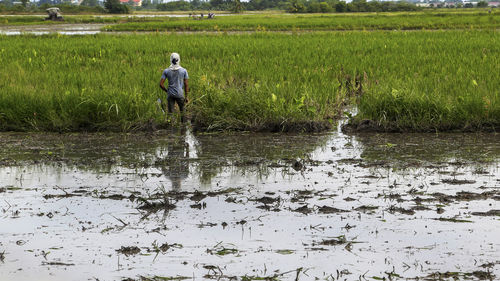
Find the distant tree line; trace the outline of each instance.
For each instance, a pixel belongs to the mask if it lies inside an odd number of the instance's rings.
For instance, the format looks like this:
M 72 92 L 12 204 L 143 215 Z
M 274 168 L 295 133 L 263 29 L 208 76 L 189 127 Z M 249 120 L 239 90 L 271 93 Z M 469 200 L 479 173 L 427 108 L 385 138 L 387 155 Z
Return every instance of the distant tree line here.
M 42 0 L 33 3 L 28 0 L 22 0 L 20 5 L 14 5 L 15 0 L 0 0 L 0 12 L 12 12 L 16 13 L 27 12 L 32 12 L 36 13 L 43 12 L 50 7 L 58 7 L 62 13 L 72 13 L 76 14 L 81 13 L 104 13 L 125 14 L 130 12 L 130 7 L 120 3 L 120 0 L 106 0 L 102 3 L 97 0 L 83 0 L 80 5 L 75 5 L 68 1 L 54 0 Z
M 386 1 L 382 2 L 378 1 L 354 0 L 349 3 L 337 0 L 250 0 L 246 2 L 241 2 L 238 0 L 211 0 L 205 1 L 197 0 L 187 1 L 181 0 L 164 3 L 158 3 L 157 0 L 143 0 L 142 8 L 156 8 L 162 11 L 180 11 L 203 10 L 217 10 L 221 11 L 246 10 L 250 11 L 267 10 L 284 10 L 290 13 L 305 13 L 358 12 L 378 12 L 401 11 L 413 11 L 422 9 L 411 3 L 405 2 L 392 2 Z
M 130 11 L 130 9 L 128 5 L 121 4 L 120 0 L 105 0 L 104 5 L 105 9 L 110 13 L 117 14 L 128 14 Z
M 61 3 L 61 1 L 57 1 L 43 0 L 37 3 L 33 3 L 28 1 L 19 1 L 22 5 L 14 5 L 12 0 L 0 0 L 0 12 L 15 13 L 24 13 L 28 12 L 37 13 L 44 13 L 47 8 L 52 7 L 57 7 L 64 13 L 72 13 L 76 14 L 81 13 L 107 13 L 103 6 L 98 5 L 92 6 L 79 5 L 75 5 L 67 3 Z
M 55 6 L 60 8 L 63 13 L 129 13 L 131 9 L 142 9 L 166 11 L 193 11 L 197 10 L 214 11 L 227 11 L 240 12 L 244 10 L 252 11 L 267 10 L 284 10 L 290 13 L 308 13 L 379 12 L 406 11 L 413 11 L 423 9 L 411 3 L 402 1 L 397 2 L 383 1 L 354 0 L 348 3 L 341 0 L 251 0 L 244 2 L 237 0 L 193 0 L 189 1 L 181 0 L 176 0 L 164 3 L 160 0 L 142 0 L 142 7 L 135 7 L 132 0 L 125 4 L 121 4 L 119 0 L 83 0 L 80 6 L 70 4 L 69 0 L 41 0 L 37 2 L 31 2 L 28 0 L 0 0 L 0 12 L 38 12 L 47 8 Z M 459 0 L 454 8 L 472 8 L 472 3 L 467 3 L 463 5 Z M 476 7 L 487 7 L 488 3 L 485 1 L 480 1 Z M 430 7 L 442 8 L 444 4 L 440 2 Z M 13 5 L 13 1 L 19 1 L 23 5 Z
M 414 4 L 402 1 L 397 2 L 383 1 L 385 2 L 378 1 L 354 0 L 352 2 L 348 3 L 344 1 L 332 0 L 315 0 L 311 1 L 295 0 L 291 0 L 287 6 L 286 11 L 292 13 L 324 13 L 335 12 L 339 13 L 348 12 L 382 12 L 405 11 L 415 11 L 421 9 Z

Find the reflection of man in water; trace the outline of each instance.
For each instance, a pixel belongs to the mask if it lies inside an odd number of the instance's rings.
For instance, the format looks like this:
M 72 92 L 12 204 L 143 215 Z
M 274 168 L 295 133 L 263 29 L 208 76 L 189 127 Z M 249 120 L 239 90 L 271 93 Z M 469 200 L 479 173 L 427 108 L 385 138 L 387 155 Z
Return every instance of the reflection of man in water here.
M 165 69 L 161 77 L 160 84 L 160 88 L 167 93 L 167 101 L 168 113 L 172 115 L 174 108 L 176 102 L 178 106 L 181 116 L 181 122 L 185 123 L 184 110 L 184 106 L 188 101 L 187 97 L 189 90 L 188 83 L 188 79 L 189 79 L 187 70 L 180 66 L 180 56 L 176 53 L 172 53 L 170 59 L 171 64 L 169 68 Z M 168 82 L 168 88 L 166 88 L 164 84 L 166 79 Z
M 185 132 L 182 132 L 182 136 L 174 140 L 168 144 L 167 149 L 168 149 L 165 164 L 162 168 L 162 171 L 166 177 L 170 179 L 172 183 L 172 190 L 179 190 L 181 187 L 181 182 L 188 177 L 189 173 L 189 144 L 185 140 Z

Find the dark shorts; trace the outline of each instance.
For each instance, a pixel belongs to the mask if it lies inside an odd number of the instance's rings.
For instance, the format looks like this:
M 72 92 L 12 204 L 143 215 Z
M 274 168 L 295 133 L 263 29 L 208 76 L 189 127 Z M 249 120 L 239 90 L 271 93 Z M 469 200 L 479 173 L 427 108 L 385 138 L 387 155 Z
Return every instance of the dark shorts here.
M 171 113 L 173 112 L 175 104 L 176 102 L 179 107 L 180 112 L 183 113 L 184 111 L 184 98 L 179 98 L 170 96 L 169 95 L 167 99 L 168 103 L 168 112 Z

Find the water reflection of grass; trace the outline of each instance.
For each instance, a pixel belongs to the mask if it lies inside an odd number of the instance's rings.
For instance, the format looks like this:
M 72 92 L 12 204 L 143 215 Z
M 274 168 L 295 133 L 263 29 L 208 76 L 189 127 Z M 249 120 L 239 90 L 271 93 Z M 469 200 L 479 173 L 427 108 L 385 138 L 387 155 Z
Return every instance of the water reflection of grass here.
M 247 134 L 201 135 L 195 137 L 195 144 L 186 151 L 186 135 L 176 133 L 168 135 L 150 136 L 142 134 L 127 135 L 123 134 L 13 134 L 1 133 L 0 140 L 4 145 L 0 149 L 0 166 L 29 166 L 33 164 L 59 167 L 62 173 L 63 169 L 61 164 L 77 168 L 82 171 L 101 172 L 108 173 L 117 167 L 122 167 L 136 170 L 139 176 L 144 172 L 144 168 L 158 168 L 167 178 L 184 180 L 189 172 L 199 178 L 202 183 L 208 183 L 216 176 L 226 169 L 238 174 L 253 173 L 260 177 L 267 177 L 271 171 L 269 165 L 275 163 L 286 164 L 295 158 L 307 158 L 309 154 L 320 146 L 324 145 L 328 139 L 328 135 L 292 135 L 258 134 L 251 137 Z
M 369 161 L 378 161 L 382 160 L 391 162 L 393 166 L 415 166 L 425 165 L 429 163 L 438 164 L 443 163 L 458 166 L 473 165 L 475 174 L 487 173 L 484 166 L 497 162 L 500 157 L 500 139 L 497 135 L 479 134 L 453 134 L 448 134 L 366 134 L 358 135 L 356 138 L 363 147 L 362 158 Z
M 274 167 L 290 166 L 296 158 L 308 158 L 310 154 L 319 147 L 325 145 L 329 137 L 328 135 L 303 135 L 299 134 L 291 135 L 261 134 L 228 134 L 223 136 L 217 135 L 202 135 L 197 138 L 198 144 L 197 150 L 200 161 L 194 166 L 195 172 L 199 176 L 201 183 L 209 183 L 211 179 L 227 168 L 231 169 L 231 173 L 236 174 L 254 173 L 260 179 L 265 178 L 275 171 Z

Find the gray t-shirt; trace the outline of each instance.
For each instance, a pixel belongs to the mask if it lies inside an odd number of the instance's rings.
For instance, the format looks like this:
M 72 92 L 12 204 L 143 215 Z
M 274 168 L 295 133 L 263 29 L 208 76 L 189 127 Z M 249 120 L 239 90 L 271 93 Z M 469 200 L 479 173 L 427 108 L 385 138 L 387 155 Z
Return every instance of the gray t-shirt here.
M 167 91 L 169 97 L 182 98 L 184 98 L 184 92 L 183 88 L 184 84 L 184 79 L 189 79 L 188 73 L 187 70 L 181 67 L 181 68 L 177 70 L 173 70 L 169 68 L 165 69 L 163 72 L 161 79 L 166 79 L 168 80 L 168 84 Z

